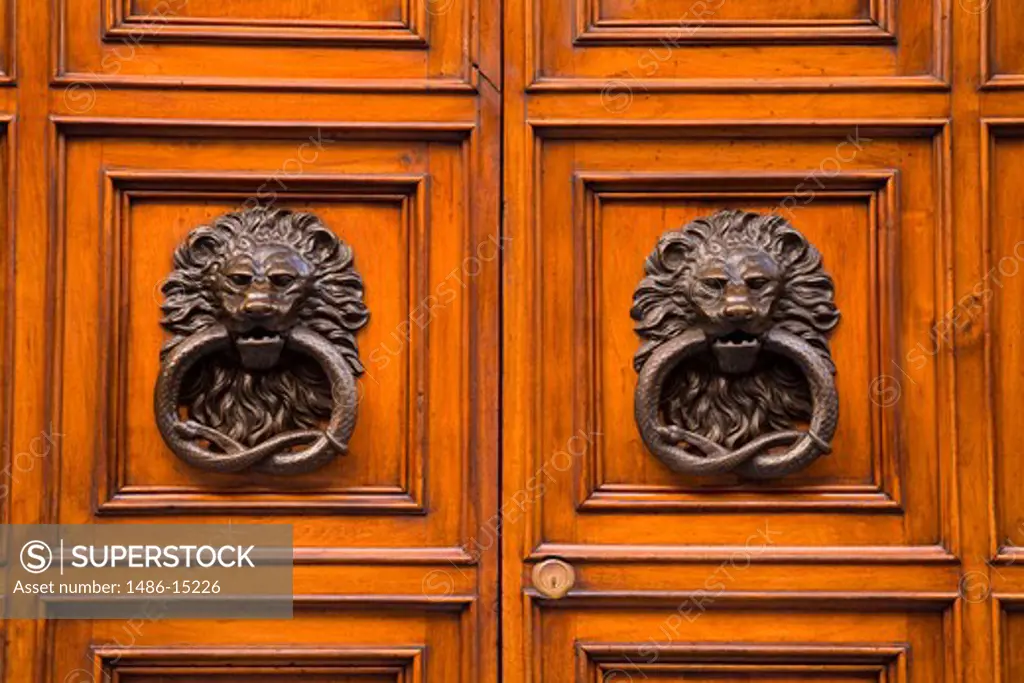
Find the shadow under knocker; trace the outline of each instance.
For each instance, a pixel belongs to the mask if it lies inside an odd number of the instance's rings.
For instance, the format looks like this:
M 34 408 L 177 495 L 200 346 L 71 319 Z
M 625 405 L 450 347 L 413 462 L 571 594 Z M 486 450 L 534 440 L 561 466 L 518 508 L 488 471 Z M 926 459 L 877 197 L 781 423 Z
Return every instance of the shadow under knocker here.
M 723 211 L 664 234 L 645 265 L 647 275 L 635 291 L 632 313 L 644 343 L 636 356 L 635 420 L 646 447 L 673 471 L 693 475 L 735 474 L 747 479 L 774 479 L 800 470 L 830 451 L 839 413 L 828 335 L 838 322 L 832 279 L 823 270 L 819 252 L 781 217 L 738 211 Z M 794 429 L 795 423 L 807 423 L 807 429 Z
M 192 232 L 175 253 L 175 270 L 164 283 L 163 326 L 175 336 L 165 345 L 154 395 L 154 411 L 160 435 L 171 450 L 189 465 L 212 471 L 235 472 L 251 469 L 272 474 L 298 474 L 315 470 L 345 451 L 356 422 L 357 398 L 355 379 L 362 371 L 354 334 L 367 320 L 362 281 L 354 269 L 351 249 L 312 214 L 260 207 L 222 216 Z M 180 415 L 184 404 L 188 417 Z

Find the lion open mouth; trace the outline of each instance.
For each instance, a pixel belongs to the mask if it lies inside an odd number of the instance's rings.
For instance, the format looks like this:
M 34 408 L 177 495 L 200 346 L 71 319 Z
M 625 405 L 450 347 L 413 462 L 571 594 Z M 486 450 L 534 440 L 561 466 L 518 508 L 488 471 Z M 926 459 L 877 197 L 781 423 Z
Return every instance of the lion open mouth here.
M 711 345 L 712 351 L 722 371 L 735 374 L 749 372 L 754 366 L 761 348 L 761 341 L 757 336 L 740 330 L 736 330 L 714 340 Z
M 264 370 L 274 367 L 278 362 L 285 345 L 285 338 L 279 333 L 260 327 L 256 327 L 244 333 L 239 333 L 235 338 L 235 343 L 243 366 L 249 369 Z

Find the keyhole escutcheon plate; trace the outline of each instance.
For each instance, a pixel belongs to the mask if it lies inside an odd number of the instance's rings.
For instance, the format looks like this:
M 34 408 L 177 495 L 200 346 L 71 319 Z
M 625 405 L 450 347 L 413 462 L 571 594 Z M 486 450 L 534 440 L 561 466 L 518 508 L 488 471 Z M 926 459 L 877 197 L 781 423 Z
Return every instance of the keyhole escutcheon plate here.
M 553 558 L 542 561 L 533 567 L 532 574 L 533 587 L 545 598 L 557 600 L 563 597 L 571 590 L 575 583 L 576 575 L 574 568 L 563 560 Z

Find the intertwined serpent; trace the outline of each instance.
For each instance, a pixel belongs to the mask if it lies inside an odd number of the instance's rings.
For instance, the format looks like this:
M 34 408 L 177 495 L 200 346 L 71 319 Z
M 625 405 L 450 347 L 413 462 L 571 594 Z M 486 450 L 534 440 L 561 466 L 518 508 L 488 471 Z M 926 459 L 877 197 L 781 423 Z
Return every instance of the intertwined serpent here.
M 197 467 L 220 472 L 236 472 L 253 467 L 260 471 L 275 474 L 299 474 L 317 469 L 338 454 L 345 452 L 356 421 L 357 395 L 352 371 L 339 350 L 322 336 L 305 327 L 299 326 L 287 332 L 286 347 L 294 351 L 305 354 L 317 361 L 324 370 L 331 385 L 334 401 L 330 418 L 323 430 L 294 430 L 280 433 L 252 447 L 246 447 L 217 430 L 192 420 L 181 420 L 179 413 L 181 385 L 188 371 L 204 357 L 228 349 L 231 336 L 223 325 L 215 324 L 199 331 L 182 341 L 165 357 L 155 390 L 154 405 L 158 428 L 167 445 L 183 460 Z M 217 447 L 215 451 L 201 445 L 201 440 Z M 306 446 L 300 450 L 292 450 L 297 446 Z
M 734 472 L 748 479 L 777 478 L 802 469 L 821 455 L 829 453 L 838 420 L 838 398 L 831 369 L 819 353 L 798 336 L 777 328 L 766 332 L 763 350 L 787 357 L 797 365 L 807 378 L 813 401 L 813 411 L 808 429 L 771 432 L 760 436 L 735 449 L 726 448 L 700 435 L 673 425 L 665 425 L 660 416 L 660 405 L 666 379 L 681 362 L 707 349 L 709 341 L 705 331 L 692 327 L 652 352 L 641 369 L 635 392 L 635 418 L 643 440 L 649 450 L 672 470 L 683 474 L 710 475 Z M 700 454 L 690 453 L 680 442 L 697 449 Z M 782 446 L 790 446 L 784 452 L 771 451 Z

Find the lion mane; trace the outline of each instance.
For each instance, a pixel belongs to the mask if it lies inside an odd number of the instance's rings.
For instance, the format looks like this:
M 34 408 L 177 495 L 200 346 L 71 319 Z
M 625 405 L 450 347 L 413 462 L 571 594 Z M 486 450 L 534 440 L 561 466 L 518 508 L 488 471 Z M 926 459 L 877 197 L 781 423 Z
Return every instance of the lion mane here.
M 164 296 L 161 325 L 171 336 L 160 351 L 162 359 L 188 336 L 217 323 L 224 317 L 217 289 L 217 275 L 229 254 L 263 244 L 288 245 L 315 268 L 308 291 L 298 310 L 298 324 L 306 326 L 337 346 L 355 376 L 363 374 L 355 333 L 368 322 L 362 281 L 354 267 L 352 249 L 331 232 L 315 215 L 276 208 L 258 207 L 244 211 L 229 213 L 193 230 L 177 249 L 173 258 L 174 270 L 160 288 Z M 279 433 L 296 429 L 313 429 L 329 418 L 333 403 L 331 386 L 323 370 L 308 357 L 286 351 L 277 367 L 266 371 L 253 372 L 241 366 L 234 347 L 207 359 L 186 376 L 181 395 L 190 419 L 218 430 L 241 443 L 251 446 Z
M 643 342 L 634 357 L 634 367 L 638 373 L 655 348 L 689 329 L 709 322 L 705 312 L 692 300 L 695 274 L 706 260 L 737 246 L 759 249 L 771 257 L 780 268 L 780 292 L 770 313 L 772 326 L 802 337 L 817 351 L 835 373 L 827 338 L 839 321 L 832 278 L 824 271 L 820 252 L 782 217 L 729 209 L 691 222 L 681 229 L 664 233 L 645 263 L 645 276 L 635 291 L 631 310 L 636 332 Z M 661 402 L 665 422 L 709 438 L 732 449 L 768 431 L 785 430 L 809 420 L 812 408 L 810 392 L 802 373 L 789 359 L 761 352 L 753 371 L 739 376 L 721 373 L 712 353 L 705 352 L 677 367 L 667 380 Z

